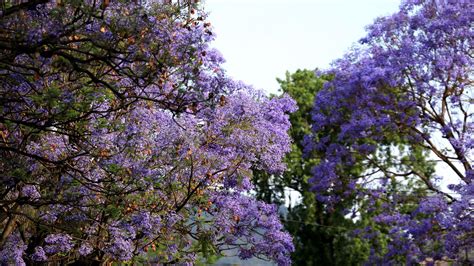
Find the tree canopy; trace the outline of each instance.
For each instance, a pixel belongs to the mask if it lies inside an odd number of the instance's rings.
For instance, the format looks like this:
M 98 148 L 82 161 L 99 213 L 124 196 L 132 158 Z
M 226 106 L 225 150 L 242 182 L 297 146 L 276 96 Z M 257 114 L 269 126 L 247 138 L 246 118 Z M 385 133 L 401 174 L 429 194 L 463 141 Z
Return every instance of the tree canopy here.
M 281 265 L 289 265 L 289 254 L 293 249 L 291 237 L 283 231 L 274 206 L 257 201 L 248 196 L 252 167 L 276 173 L 285 169 L 281 158 L 290 148 L 288 113 L 295 110 L 294 101 L 285 96 L 270 99 L 260 92 L 227 77 L 221 65 L 224 60 L 218 51 L 208 46 L 214 35 L 205 14 L 193 4 L 163 4 L 159 2 L 101 1 L 31 1 L 5 6 L 0 16 L 0 134 L 0 166 L 2 177 L 0 185 L 0 263 L 20 265 L 42 262 L 92 264 L 111 262 L 126 262 L 193 263 L 197 256 L 207 256 L 231 249 L 243 259 L 255 256 L 272 260 Z
M 329 72 L 334 77 L 316 96 L 312 113 L 313 136 L 308 136 L 305 143 L 307 154 L 323 154 L 320 163 L 313 169 L 312 188 L 321 202 L 331 206 L 350 196 L 382 203 L 383 212 L 374 217 L 375 223 L 388 225 L 390 238 L 387 251 L 381 256 L 371 256 L 372 261 L 418 263 L 427 258 L 462 260 L 473 247 L 474 206 L 472 157 L 474 144 L 472 103 L 473 99 L 473 50 L 474 38 L 472 27 L 474 12 L 468 1 L 406 1 L 394 15 L 377 19 L 368 29 L 368 35 L 343 58 L 337 61 Z M 424 164 L 412 164 L 421 153 L 429 150 L 430 160 L 443 166 L 446 172 L 432 172 L 429 161 Z M 413 180 L 422 183 L 426 195 L 413 196 L 413 192 L 405 188 Z M 343 171 L 346 167 L 362 161 L 364 166 L 363 172 L 359 174 Z M 410 149 L 401 148 L 397 143 L 406 143 Z M 371 228 L 367 228 L 365 235 L 372 237 Z M 332 131 L 332 135 L 321 136 L 321 132 Z M 398 189 L 392 190 L 394 183 L 398 183 Z

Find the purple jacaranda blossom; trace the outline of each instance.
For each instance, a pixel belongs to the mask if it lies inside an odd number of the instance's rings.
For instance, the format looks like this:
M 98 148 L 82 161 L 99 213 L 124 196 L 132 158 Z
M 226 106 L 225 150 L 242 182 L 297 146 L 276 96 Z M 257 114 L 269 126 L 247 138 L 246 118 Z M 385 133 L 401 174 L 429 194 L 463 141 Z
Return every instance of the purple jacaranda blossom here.
M 374 204 L 379 200 L 390 202 L 372 220 L 377 223 L 387 227 L 389 240 L 386 251 L 373 250 L 369 260 L 375 264 L 419 263 L 426 258 L 440 258 L 444 256 L 459 262 L 464 259 L 459 250 L 473 250 L 472 184 L 473 134 L 472 92 L 473 88 L 472 76 L 474 63 L 472 55 L 473 36 L 472 31 L 473 7 L 468 1 L 421 1 L 403 1 L 399 11 L 392 15 L 378 18 L 367 29 L 367 35 L 341 59 L 335 61 L 327 72 L 332 78 L 316 96 L 312 113 L 312 135 L 305 138 L 305 152 L 308 156 L 317 155 L 320 163 L 314 167 L 311 183 L 317 199 L 325 204 L 329 210 L 345 201 L 356 199 L 370 205 L 369 211 L 378 211 Z M 417 161 L 421 154 L 436 161 L 449 172 L 435 172 L 434 164 L 426 160 Z M 370 230 L 368 238 L 377 239 L 378 230 Z M 454 182 L 447 190 L 439 184 Z M 416 185 L 422 193 L 410 191 Z
M 44 251 L 43 247 L 39 246 L 35 248 L 35 252 L 31 255 L 31 259 L 34 261 L 38 261 L 38 262 L 42 261 L 46 261 L 48 258 L 45 251 Z
M 64 252 L 68 252 L 70 250 L 74 247 L 71 236 L 64 234 L 50 234 L 45 238 L 45 242 L 46 244 L 44 248 L 44 249 L 48 254 L 52 254 Z
M 0 189 L 2 206 L 8 206 L 8 215 L 22 220 L 23 227 L 12 230 L 11 237 L 21 235 L 29 246 L 26 254 L 22 249 L 6 260 L 11 263 L 36 257 L 42 259 L 41 248 L 50 260 L 60 264 L 83 262 L 96 253 L 103 261 L 128 262 L 140 257 L 161 263 L 193 264 L 197 257 L 196 242 L 204 241 L 217 251 L 224 248 L 224 239 L 242 238 L 254 247 L 255 255 L 265 257 L 282 265 L 290 265 L 291 237 L 284 231 L 274 208 L 246 197 L 252 188 L 252 169 L 276 173 L 284 171 L 283 157 L 290 149 L 288 114 L 296 109 L 294 101 L 288 96 L 270 98 L 262 92 L 228 77 L 222 66 L 225 58 L 209 44 L 215 37 L 206 15 L 198 6 L 169 6 L 162 3 L 127 1 L 81 1 L 75 2 L 52 1 L 29 8 L 22 4 L 10 14 L 2 14 L 0 26 L 7 33 L 6 42 L 16 45 L 0 47 L 2 60 L 12 64 L 2 67 L 0 95 L 6 100 L 0 113 L 1 121 L 11 121 L 0 124 L 0 164 L 5 181 Z M 219 211 L 228 215 L 248 208 L 243 223 L 232 229 L 220 224 Z M 239 248 L 241 241 L 227 243 Z M 252 239 L 253 227 L 259 230 Z M 231 208 L 216 201 L 226 202 Z M 161 252 L 164 247 L 170 252 Z
M 8 265 L 17 265 L 21 266 L 26 265 L 24 258 L 23 260 L 24 253 L 27 248 L 27 246 L 23 241 L 19 233 L 15 232 L 9 236 L 4 245 L 0 251 L 0 260 L 1 264 Z

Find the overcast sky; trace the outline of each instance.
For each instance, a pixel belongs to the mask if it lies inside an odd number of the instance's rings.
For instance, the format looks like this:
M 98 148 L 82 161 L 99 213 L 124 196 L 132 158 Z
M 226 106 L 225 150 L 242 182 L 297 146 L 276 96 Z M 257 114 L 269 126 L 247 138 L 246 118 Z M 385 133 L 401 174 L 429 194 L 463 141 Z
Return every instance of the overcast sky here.
M 224 66 L 227 70 L 229 75 L 255 87 L 271 92 L 276 92 L 278 85 L 275 77 L 283 78 L 286 70 L 292 72 L 299 68 L 313 69 L 318 68 L 322 69 L 327 68 L 332 61 L 342 56 L 349 47 L 364 35 L 365 29 L 376 17 L 387 15 L 395 12 L 400 4 L 400 0 L 226 0 L 206 0 L 203 5 L 210 14 L 209 20 L 213 25 L 217 38 L 214 44 L 223 54 L 227 61 Z
M 227 61 L 224 66 L 230 76 L 268 92 L 276 92 L 278 88 L 276 77 L 284 78 L 286 70 L 292 72 L 300 68 L 314 69 L 318 68 L 323 69 L 328 68 L 331 62 L 341 57 L 353 44 L 365 35 L 365 27 L 373 22 L 375 18 L 391 14 L 397 11 L 401 1 L 397 0 L 205 0 L 204 7 L 210 14 L 209 20 L 212 24 L 217 37 L 214 46 L 220 50 Z M 446 177 L 452 175 L 451 171 L 439 163 L 437 169 L 438 173 Z M 444 189 L 448 183 L 455 181 L 451 178 L 446 178 L 440 183 Z

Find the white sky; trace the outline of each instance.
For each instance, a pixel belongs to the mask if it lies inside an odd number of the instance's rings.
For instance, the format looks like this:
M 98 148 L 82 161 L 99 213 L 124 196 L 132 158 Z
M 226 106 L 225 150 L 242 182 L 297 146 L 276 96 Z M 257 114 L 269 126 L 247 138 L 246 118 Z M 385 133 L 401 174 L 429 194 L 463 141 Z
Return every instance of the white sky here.
M 331 62 L 343 56 L 353 43 L 365 36 L 365 27 L 373 22 L 375 18 L 391 14 L 397 11 L 401 1 L 397 0 L 204 0 L 204 8 L 210 13 L 209 20 L 212 24 L 217 37 L 213 45 L 223 54 L 227 61 L 224 66 L 230 76 L 268 92 L 277 92 L 278 86 L 276 78 L 284 78 L 286 70 L 293 72 L 299 68 L 313 69 L 318 68 L 323 69 L 328 68 Z M 437 165 L 438 173 L 448 177 L 453 174 L 442 165 Z M 450 182 L 446 181 L 442 185 L 443 189 Z
M 212 24 L 217 37 L 214 46 L 220 50 L 227 61 L 224 66 L 230 76 L 258 88 L 271 92 L 276 92 L 278 88 L 277 77 L 284 78 L 285 71 L 293 72 L 299 68 L 304 69 L 327 68 L 332 61 L 341 57 L 352 44 L 365 35 L 365 26 L 371 24 L 376 17 L 387 15 L 396 12 L 401 1 L 397 0 L 205 0 L 204 7 L 210 14 L 209 20 Z
M 375 18 L 391 14 L 397 11 L 401 0 L 204 0 L 204 8 L 210 13 L 209 20 L 212 24 L 217 37 L 213 45 L 220 50 L 226 60 L 224 67 L 230 76 L 260 89 L 275 93 L 279 87 L 276 78 L 284 78 L 286 70 L 293 72 L 300 68 L 313 69 L 317 68 L 322 69 L 328 68 L 331 62 L 343 56 L 353 43 L 365 36 L 365 27 L 373 22 Z M 292 206 L 299 200 L 299 194 L 290 192 L 291 198 L 287 200 Z

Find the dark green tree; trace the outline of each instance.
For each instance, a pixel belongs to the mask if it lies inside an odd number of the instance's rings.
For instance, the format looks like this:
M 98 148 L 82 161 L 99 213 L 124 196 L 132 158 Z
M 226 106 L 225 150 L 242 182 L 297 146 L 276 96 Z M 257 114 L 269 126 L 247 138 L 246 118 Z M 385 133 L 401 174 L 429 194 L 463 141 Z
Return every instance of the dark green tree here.
M 301 199 L 296 206 L 289 206 L 288 213 L 283 219 L 286 229 L 293 235 L 296 249 L 292 256 L 294 265 L 345 265 L 358 264 L 366 259 L 368 252 L 368 245 L 363 245 L 361 240 L 352 238 L 350 233 L 355 227 L 355 223 L 350 218 L 346 218 L 343 211 L 349 203 L 341 204 L 335 209 L 328 210 L 323 204 L 317 201 L 314 193 L 310 191 L 309 178 L 311 178 L 311 170 L 318 161 L 318 157 L 304 158 L 303 153 L 303 137 L 311 132 L 311 110 L 313 105 L 314 97 L 330 77 L 323 75 L 319 76 L 310 70 L 299 70 L 291 74 L 287 72 L 285 79 L 277 79 L 280 84 L 280 92 L 288 94 L 297 102 L 298 110 L 290 115 L 292 126 L 289 133 L 293 139 L 292 150 L 286 157 L 287 171 L 280 175 L 271 175 L 258 171 L 254 172 L 257 195 L 259 199 L 278 204 L 284 204 L 288 190 L 297 191 L 291 195 L 300 195 Z

